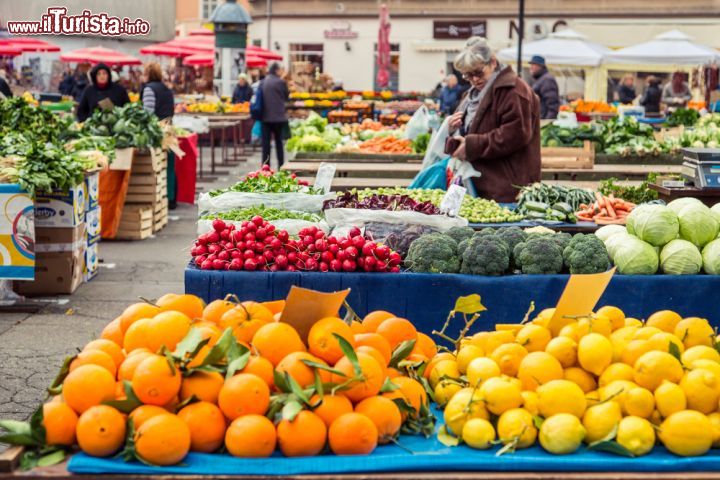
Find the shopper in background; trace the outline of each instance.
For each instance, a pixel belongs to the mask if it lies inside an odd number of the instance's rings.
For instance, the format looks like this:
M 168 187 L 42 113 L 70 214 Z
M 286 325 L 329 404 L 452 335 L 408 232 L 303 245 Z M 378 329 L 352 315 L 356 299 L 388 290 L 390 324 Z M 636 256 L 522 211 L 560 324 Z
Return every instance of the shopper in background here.
M 13 97 L 13 95 L 9 85 L 6 79 L 6 73 L 4 69 L 0 69 L 0 100 Z
M 146 64 L 143 75 L 145 83 L 143 84 L 140 97 L 145 110 L 155 114 L 161 120 L 171 118 L 174 113 L 174 93 L 162 82 L 162 70 L 160 65 L 155 62 Z
M 61 82 L 59 83 L 58 90 L 60 94 L 68 96 L 72 95 L 72 93 L 75 87 L 76 83 L 75 75 L 73 73 L 70 67 L 66 67 Z
M 261 134 L 262 142 L 262 161 L 265 165 L 270 163 L 271 147 L 270 148 L 271 136 L 274 137 L 278 168 L 284 164 L 284 149 L 283 142 L 288 134 L 288 121 L 286 111 L 286 103 L 289 97 L 289 91 L 287 83 L 283 78 L 285 74 L 284 68 L 278 63 L 273 63 L 268 70 L 268 74 L 262 81 L 259 88 L 262 88 L 263 106 Z
M 692 98 L 688 83 L 684 81 L 684 74 L 681 72 L 674 72 L 671 81 L 665 85 L 662 91 L 662 102 L 669 107 L 677 108 L 686 106 L 688 101 Z
M 238 75 L 238 81 L 234 89 L 231 100 L 231 103 L 235 104 L 249 102 L 253 94 L 253 90 L 249 83 L 249 78 L 246 73 L 242 73 Z
M 634 101 L 637 96 L 634 85 L 634 77 L 631 75 L 624 76 L 620 85 L 617 90 L 618 95 L 618 99 L 621 104 L 630 104 Z
M 560 104 L 558 84 L 554 77 L 550 74 L 546 66 L 545 60 L 542 56 L 534 55 L 530 61 L 530 70 L 534 80 L 532 88 L 538 96 L 540 100 L 540 111 L 541 119 L 557 119 Z
M 454 157 L 469 163 L 483 175 L 472 179 L 479 196 L 501 202 L 512 202 L 516 200 L 518 187 L 539 181 L 541 177 L 540 134 L 540 104 L 531 87 L 515 74 L 510 66 L 500 65 L 484 38 L 472 36 L 454 62 L 454 66 L 472 84 L 457 110 L 450 118 L 449 127 L 454 140 L 459 146 L 452 153 Z M 448 141 L 447 147 L 453 148 L 452 142 Z
M 458 84 L 458 78 L 453 74 L 449 74 L 445 80 L 445 84 L 440 93 L 440 111 L 445 115 L 450 115 L 456 110 L 462 95 L 462 89 Z
M 662 93 L 659 86 L 660 82 L 658 78 L 654 76 L 649 76 L 646 80 L 647 87 L 643 95 L 640 100 L 640 105 L 644 107 L 646 115 L 651 114 L 659 115 Z
M 111 71 L 107 65 L 100 63 L 94 67 L 90 72 L 91 84 L 83 91 L 77 107 L 76 114 L 78 121 L 83 122 L 92 115 L 97 108 L 101 108 L 105 100 L 109 100 L 113 106 L 122 106 L 130 102 L 129 97 L 126 89 L 111 80 Z

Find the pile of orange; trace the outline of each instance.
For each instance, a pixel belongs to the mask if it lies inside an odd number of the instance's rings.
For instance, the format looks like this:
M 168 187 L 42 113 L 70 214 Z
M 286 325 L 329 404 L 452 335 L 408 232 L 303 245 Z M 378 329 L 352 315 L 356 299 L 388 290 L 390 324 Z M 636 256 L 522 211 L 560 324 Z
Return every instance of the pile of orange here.
M 318 455 L 327 446 L 336 454 L 370 454 L 377 445 L 393 441 L 403 426 L 427 412 L 428 400 L 421 375 L 414 375 L 412 368 L 436 356 L 437 348 L 429 337 L 417 331 L 411 322 L 383 311 L 372 312 L 361 321 L 348 322 L 336 317 L 317 319 L 304 338 L 292 325 L 278 321 L 285 302 L 258 303 L 217 300 L 206 305 L 196 296 L 168 294 L 153 303 L 134 303 L 104 328 L 100 339 L 90 341 L 72 361 L 60 394 L 43 406 L 47 445 L 79 446 L 88 455 L 106 457 L 131 448 L 133 456 L 153 465 L 171 465 L 182 461 L 189 451 L 211 453 L 224 447 L 231 455 L 243 457 L 266 457 L 278 449 L 286 456 Z M 229 354 L 220 358 L 216 353 L 229 339 L 234 345 L 229 351 L 244 352 L 240 359 Z

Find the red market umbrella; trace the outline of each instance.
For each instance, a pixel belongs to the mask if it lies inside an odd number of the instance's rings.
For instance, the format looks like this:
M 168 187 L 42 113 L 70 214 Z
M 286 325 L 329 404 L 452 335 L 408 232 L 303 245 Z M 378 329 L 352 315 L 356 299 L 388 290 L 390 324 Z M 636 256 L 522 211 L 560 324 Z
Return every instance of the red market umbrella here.
M 17 56 L 22 54 L 22 50 L 20 48 L 9 45 L 0 45 L 0 56 Z
M 255 46 L 250 46 L 246 47 L 246 52 L 248 56 L 253 56 L 258 57 L 269 60 L 282 60 L 283 56 L 275 52 Z
M 135 65 L 140 65 L 143 63 L 138 59 L 120 52 L 102 47 L 93 47 L 89 48 L 85 48 L 65 53 L 60 55 L 60 60 L 64 62 L 73 62 L 81 63 L 88 62 L 93 64 L 104 63 L 110 66 Z
M 390 50 L 391 50 L 389 38 L 391 28 L 389 14 L 386 4 L 381 4 L 380 11 L 377 50 L 377 75 L 376 80 L 378 88 L 387 88 L 390 78 Z
M 183 61 L 183 65 L 190 66 L 214 66 L 214 53 L 201 53 L 185 57 Z M 248 55 L 245 60 L 246 66 L 252 68 L 259 67 L 263 67 L 267 65 L 267 61 L 265 59 L 251 55 Z
M 10 46 L 21 50 L 21 52 L 58 52 L 61 50 L 59 46 L 39 39 L 29 38 L 12 38 L 0 40 L 0 46 Z
M 197 28 L 199 29 L 194 29 L 189 32 L 188 35 L 192 37 L 203 36 L 215 36 L 214 31 L 204 28 Z
M 175 57 L 184 57 L 198 53 L 199 49 L 190 48 L 168 42 L 162 42 L 139 49 L 140 54 L 147 55 L 153 55 Z

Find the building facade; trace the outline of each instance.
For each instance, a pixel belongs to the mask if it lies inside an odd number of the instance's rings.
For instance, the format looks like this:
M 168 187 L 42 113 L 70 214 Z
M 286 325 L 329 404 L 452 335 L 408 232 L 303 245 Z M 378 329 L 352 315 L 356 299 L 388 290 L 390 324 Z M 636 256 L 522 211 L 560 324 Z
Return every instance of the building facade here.
M 350 90 L 366 90 L 375 88 L 375 51 L 377 42 L 379 1 L 367 0 L 250 0 L 250 11 L 254 21 L 249 30 L 249 42 L 282 53 L 290 69 L 313 69 L 328 73 Z M 392 89 L 403 91 L 430 91 L 450 70 L 452 60 L 470 35 L 486 36 L 493 47 L 502 48 L 517 44 L 517 0 L 449 0 L 438 2 L 423 0 L 387 0 L 392 26 L 390 37 L 392 48 Z M 615 49 L 648 40 L 669 29 L 678 29 L 693 37 L 696 42 L 720 48 L 720 0 L 638 0 L 631 2 L 620 0 L 526 0 L 525 36 L 527 41 L 542 39 L 554 31 L 569 27 L 586 35 L 592 40 Z

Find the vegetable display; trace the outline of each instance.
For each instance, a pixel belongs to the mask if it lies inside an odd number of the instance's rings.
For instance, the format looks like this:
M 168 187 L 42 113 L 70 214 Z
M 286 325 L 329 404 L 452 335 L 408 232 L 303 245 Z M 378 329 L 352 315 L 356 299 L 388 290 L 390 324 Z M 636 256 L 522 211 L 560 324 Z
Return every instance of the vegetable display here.
M 300 230 L 298 239 L 292 239 L 286 230 L 276 230 L 274 226 L 258 215 L 248 221 L 244 221 L 238 228 L 219 219 L 213 220 L 213 230 L 199 236 L 191 250 L 194 264 L 204 270 L 286 271 L 355 272 L 386 272 L 395 273 L 400 272 L 401 256 L 387 247 L 365 239 L 357 228 L 353 229 L 347 238 L 327 237 L 325 233 L 314 226 Z
M 122 107 L 115 107 L 111 110 L 97 110 L 83 123 L 82 130 L 86 135 L 101 136 L 111 136 L 115 138 L 117 148 L 123 148 L 134 147 L 139 148 L 160 147 L 162 143 L 163 133 L 157 118 L 154 114 L 146 111 L 140 103 L 130 103 Z
M 259 170 L 248 174 L 244 179 L 229 187 L 221 189 L 217 189 L 208 193 L 213 197 L 229 192 L 264 193 L 292 193 L 301 192 L 311 194 L 321 194 L 318 190 L 313 187 L 308 186 L 307 182 L 296 178 L 296 175 L 287 171 L 283 170 L 276 172 L 267 165 L 265 165 Z
M 557 221 L 575 223 L 576 219 L 574 213 L 583 204 L 592 203 L 595 199 L 593 193 L 584 189 L 559 185 L 552 185 L 540 182 L 521 188 L 518 200 L 518 212 L 524 215 L 527 219 Z
M 603 195 L 608 196 L 613 195 L 614 197 L 621 198 L 627 201 L 635 204 L 639 204 L 652 201 L 657 200 L 658 196 L 657 191 L 650 189 L 648 185 L 654 175 L 649 175 L 648 180 L 644 181 L 639 185 L 633 186 L 618 184 L 618 178 L 613 178 L 605 179 L 600 182 L 598 190 Z
M 284 220 L 304 220 L 310 222 L 318 222 L 323 219 L 321 216 L 313 213 L 286 210 L 261 206 L 238 209 L 233 209 L 228 211 L 205 215 L 200 219 L 211 220 L 218 218 L 222 220 L 235 221 L 239 221 L 250 220 L 256 216 L 261 216 L 265 221 Z
M 602 129 L 595 124 L 587 123 L 581 124 L 576 128 L 572 128 L 556 125 L 551 123 L 542 127 L 541 132 L 541 146 L 546 147 L 582 147 L 585 140 L 596 142 L 600 142 Z
M 680 126 L 691 126 L 695 125 L 700 118 L 700 114 L 697 110 L 693 109 L 683 108 L 678 108 L 669 115 L 667 119 L 667 125 L 671 127 Z
M 595 202 L 589 205 L 581 204 L 580 210 L 575 213 L 575 217 L 579 220 L 584 221 L 592 221 L 599 225 L 618 224 L 624 224 L 627 216 L 635 208 L 635 204 L 626 201 L 615 197 L 611 194 L 606 197 L 600 192 L 595 192 Z
M 429 215 L 436 215 L 440 214 L 439 208 L 430 201 L 419 202 L 406 195 L 373 195 L 360 197 L 357 193 L 348 191 L 341 194 L 335 199 L 325 201 L 323 208 L 325 210 L 333 208 L 346 208 L 376 210 L 401 211 L 412 211 L 422 213 Z
M 413 153 L 411 140 L 405 139 L 401 139 L 388 136 L 384 137 L 376 137 L 362 142 L 359 146 L 359 151 L 365 153 L 398 154 L 408 154 Z

